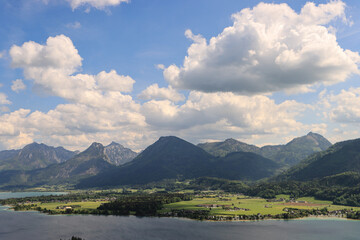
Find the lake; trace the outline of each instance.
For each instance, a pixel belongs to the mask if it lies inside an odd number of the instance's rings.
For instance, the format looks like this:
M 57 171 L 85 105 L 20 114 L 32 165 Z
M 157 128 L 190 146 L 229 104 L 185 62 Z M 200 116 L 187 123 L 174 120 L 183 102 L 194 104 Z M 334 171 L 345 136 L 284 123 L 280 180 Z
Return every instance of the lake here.
M 40 196 L 58 195 L 63 195 L 68 193 L 65 192 L 0 192 L 0 199 L 15 198 L 31 197 Z
M 147 239 L 151 240 L 204 239 L 210 240 L 235 239 L 240 240 L 245 239 L 250 240 L 254 239 L 279 240 L 323 240 L 336 240 L 340 239 L 345 240 L 355 240 L 359 239 L 360 233 L 360 221 L 356 221 L 339 219 L 331 219 L 323 220 L 315 219 L 293 220 L 288 221 L 280 220 L 271 220 L 255 222 L 203 222 L 184 219 L 172 218 L 140 218 L 133 216 L 128 217 L 110 216 L 74 215 L 63 215 L 53 216 L 42 214 L 35 212 L 16 212 L 8 210 L 0 210 L 0 239 L 9 240 L 17 240 L 21 239 L 34 240 L 51 240 L 68 239 L 73 235 L 81 237 L 87 240 L 111 240 L 115 239 L 122 240 L 134 239 L 138 240 Z

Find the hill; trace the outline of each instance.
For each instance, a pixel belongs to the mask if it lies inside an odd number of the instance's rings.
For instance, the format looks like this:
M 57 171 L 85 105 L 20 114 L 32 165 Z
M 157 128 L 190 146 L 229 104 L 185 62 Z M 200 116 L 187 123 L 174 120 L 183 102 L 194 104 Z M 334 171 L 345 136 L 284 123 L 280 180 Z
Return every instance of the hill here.
M 34 143 L 27 145 L 22 149 L 18 150 L 6 150 L 0 152 L 0 171 L 5 170 L 31 170 L 40 168 L 44 168 L 50 165 L 64 162 L 76 155 L 76 153 L 65 149 L 62 147 L 57 147 L 57 148 L 34 142 Z
M 327 178 L 328 181 L 345 181 L 345 178 L 349 178 L 349 177 L 357 179 L 356 175 L 360 174 L 360 139 L 356 139 L 337 143 L 325 151 L 316 154 L 303 161 L 302 163 L 292 168 L 277 178 L 280 179 L 287 179 L 303 181 L 307 181 L 315 179 L 320 179 Z

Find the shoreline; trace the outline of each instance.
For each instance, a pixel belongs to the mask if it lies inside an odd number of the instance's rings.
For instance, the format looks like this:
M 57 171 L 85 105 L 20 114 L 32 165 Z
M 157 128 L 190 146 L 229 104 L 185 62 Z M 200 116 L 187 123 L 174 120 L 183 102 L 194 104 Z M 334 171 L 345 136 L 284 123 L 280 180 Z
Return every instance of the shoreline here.
M 305 217 L 293 218 L 274 218 L 258 219 L 250 220 L 252 219 L 229 220 L 224 219 L 220 220 L 204 219 L 196 219 L 184 217 L 164 216 L 148 216 L 126 215 L 117 215 L 111 214 L 107 215 L 103 214 L 94 214 L 88 213 L 90 214 L 72 213 L 68 214 L 64 213 L 49 213 L 32 209 L 30 210 L 14 210 L 14 206 L 10 205 L 0 205 L 0 207 L 4 207 L 1 211 L 24 212 L 30 212 L 42 214 L 50 216 L 62 216 L 60 215 L 68 216 L 72 216 L 81 215 L 85 216 L 89 215 L 94 216 L 107 216 L 122 217 L 153 218 L 170 218 L 189 221 L 206 222 L 244 222 L 252 222 L 275 221 L 331 221 L 359 221 L 360 219 L 354 219 L 343 217 L 332 216 L 322 215 L 316 216 L 314 215 Z

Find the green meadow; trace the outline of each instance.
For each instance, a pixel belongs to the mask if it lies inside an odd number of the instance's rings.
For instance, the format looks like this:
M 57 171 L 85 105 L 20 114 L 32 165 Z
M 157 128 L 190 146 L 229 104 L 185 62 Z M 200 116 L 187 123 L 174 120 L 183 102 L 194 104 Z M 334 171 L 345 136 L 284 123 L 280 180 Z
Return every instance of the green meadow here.
M 330 211 L 344 209 L 360 210 L 360 207 L 353 207 L 337 205 L 332 205 L 332 201 L 325 201 L 317 200 L 312 197 L 299 198 L 297 201 L 306 201 L 306 203 L 294 204 L 283 202 L 267 202 L 266 199 L 258 198 L 251 198 L 241 195 L 231 195 L 220 197 L 214 195 L 202 198 L 195 198 L 190 201 L 183 201 L 165 205 L 161 211 L 166 212 L 172 209 L 202 210 L 210 210 L 210 215 L 222 215 L 226 216 L 247 215 L 255 215 L 259 213 L 263 215 L 270 214 L 274 215 L 278 214 L 285 213 L 284 208 L 313 209 L 321 209 L 326 207 Z M 227 210 L 222 207 L 214 207 L 210 208 L 202 207 L 197 206 L 203 204 L 209 204 L 226 205 L 231 210 Z M 279 195 L 278 198 L 289 199 L 289 196 L 285 195 Z M 234 207 L 242 209 L 248 209 L 248 211 L 242 210 L 233 210 Z M 222 201 L 225 197 L 229 201 Z
M 85 209 L 83 210 L 90 209 L 97 209 L 102 203 L 106 203 L 109 201 L 96 201 L 98 202 L 93 201 L 90 201 L 86 202 L 67 202 L 65 203 L 61 202 L 41 203 L 34 203 L 37 204 L 37 207 L 42 207 L 40 208 L 54 211 L 59 212 L 66 211 L 63 209 L 56 209 L 59 207 L 63 207 L 65 206 L 72 207 L 75 209 Z

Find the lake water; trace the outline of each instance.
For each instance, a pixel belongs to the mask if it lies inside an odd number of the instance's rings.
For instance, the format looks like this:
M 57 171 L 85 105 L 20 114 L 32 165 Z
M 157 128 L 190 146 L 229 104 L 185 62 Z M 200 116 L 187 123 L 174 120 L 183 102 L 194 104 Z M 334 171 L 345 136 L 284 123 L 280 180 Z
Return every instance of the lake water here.
M 250 240 L 254 239 L 279 240 L 358 240 L 360 237 L 360 221 L 353 221 L 338 219 L 327 220 L 311 219 L 285 221 L 279 220 L 273 220 L 254 222 L 204 222 L 173 218 L 140 218 L 132 216 L 128 217 L 106 216 L 78 215 L 67 215 L 51 216 L 34 212 L 16 212 L 8 210 L 2 210 L 0 213 L 0 240 L 17 240 L 21 239 L 34 240 L 51 240 L 68 239 L 73 235 L 81 237 L 87 240 L 111 240 L 115 239 L 122 240 L 134 239 L 139 240 L 176 240 L 193 239 L 222 240 L 235 239 L 240 240 L 245 239 Z
M 15 198 L 31 197 L 38 196 L 42 196 L 57 195 L 61 195 L 68 194 L 65 192 L 0 192 L 0 199 Z

